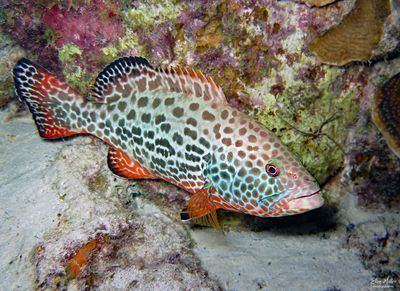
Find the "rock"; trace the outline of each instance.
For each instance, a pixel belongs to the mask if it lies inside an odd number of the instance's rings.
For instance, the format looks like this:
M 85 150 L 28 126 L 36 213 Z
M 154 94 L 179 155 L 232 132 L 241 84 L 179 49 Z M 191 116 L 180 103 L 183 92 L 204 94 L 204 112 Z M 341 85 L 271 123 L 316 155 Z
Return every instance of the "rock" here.
M 16 62 L 21 58 L 26 56 L 26 51 L 22 49 L 19 45 L 15 44 L 13 40 L 6 35 L 0 31 L 0 44 L 2 44 L 2 48 L 0 50 L 0 64 L 1 62 L 0 71 L 0 108 L 5 108 L 8 104 L 14 100 L 13 95 L 14 87 L 12 73 L 12 69 Z
M 400 158 L 400 87 L 400 72 L 387 81 L 381 89 L 378 89 L 374 99 L 373 99 L 371 111 L 373 121 L 382 134 L 391 150 Z

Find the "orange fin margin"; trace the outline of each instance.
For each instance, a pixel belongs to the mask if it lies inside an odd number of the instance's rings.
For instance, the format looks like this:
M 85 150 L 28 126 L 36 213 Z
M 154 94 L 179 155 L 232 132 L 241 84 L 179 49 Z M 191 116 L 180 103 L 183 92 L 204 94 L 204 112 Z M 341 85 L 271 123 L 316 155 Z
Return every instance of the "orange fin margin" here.
M 27 104 L 32 114 L 41 137 L 46 138 L 60 138 L 82 133 L 86 133 L 80 130 L 73 131 L 65 127 L 65 120 L 57 116 L 53 110 L 53 104 L 56 95 L 61 101 L 82 100 L 82 98 L 78 95 L 65 83 L 61 81 L 55 76 L 40 66 L 26 59 L 22 58 L 16 64 L 13 71 L 15 87 L 18 98 Z M 62 91 L 62 97 L 60 94 Z
M 208 189 L 203 189 L 193 194 L 188 203 L 187 208 L 187 212 L 190 218 L 190 220 L 198 224 L 210 226 L 216 229 L 222 233 L 224 233 L 222 227 L 219 223 L 216 210 L 217 210 L 217 207 L 212 200 L 208 193 Z
M 109 147 L 108 156 L 108 165 L 111 171 L 115 174 L 119 176 L 131 179 L 156 179 L 156 177 L 148 170 L 144 168 L 138 163 L 130 159 L 126 153 L 119 149 L 113 147 Z

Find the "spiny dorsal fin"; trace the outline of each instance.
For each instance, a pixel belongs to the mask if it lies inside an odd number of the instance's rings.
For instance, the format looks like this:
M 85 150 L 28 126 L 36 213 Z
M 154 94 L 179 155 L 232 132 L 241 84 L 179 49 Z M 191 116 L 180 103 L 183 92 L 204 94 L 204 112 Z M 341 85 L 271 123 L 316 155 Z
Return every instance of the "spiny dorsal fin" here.
M 204 75 L 199 69 L 197 71 L 190 67 L 183 67 L 177 66 L 175 67 L 161 67 L 156 69 L 156 71 L 171 77 L 178 81 L 179 87 L 184 94 L 191 94 L 197 97 L 202 97 L 207 100 L 215 99 L 223 101 L 225 103 L 227 103 L 226 99 L 221 87 L 215 83 L 212 77 L 208 75 L 204 76 Z
M 96 79 L 94 86 L 92 90 L 91 99 L 98 102 L 102 103 L 106 102 L 104 97 L 104 93 L 107 89 L 109 85 L 115 82 L 116 80 L 124 75 L 130 75 L 133 71 L 137 71 L 145 67 L 152 69 L 152 67 L 146 59 L 141 57 L 124 57 L 118 59 L 114 61 L 110 64 L 100 73 Z
M 200 71 L 196 71 L 191 68 L 182 67 L 162 67 L 154 69 L 147 60 L 141 57 L 125 57 L 117 60 L 106 67 L 99 75 L 96 80 L 91 98 L 95 102 L 104 103 L 108 103 L 128 95 L 133 94 L 158 90 L 181 93 L 190 96 L 210 100 L 215 99 L 227 103 L 221 87 L 217 85 L 210 76 L 204 76 Z

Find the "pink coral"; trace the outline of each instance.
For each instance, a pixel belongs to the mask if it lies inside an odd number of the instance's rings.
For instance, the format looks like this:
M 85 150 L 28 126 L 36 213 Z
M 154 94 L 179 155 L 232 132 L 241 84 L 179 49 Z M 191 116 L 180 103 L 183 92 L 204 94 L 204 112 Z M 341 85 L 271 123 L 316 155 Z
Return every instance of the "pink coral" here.
M 73 43 L 81 48 L 84 52 L 96 52 L 98 48 L 105 45 L 110 42 L 116 41 L 123 32 L 123 27 L 120 20 L 116 14 L 116 7 L 112 4 L 108 4 L 102 1 L 94 1 L 92 5 L 82 7 L 77 11 L 73 10 L 61 9 L 58 5 L 54 5 L 51 9 L 45 10 L 42 17 L 43 23 L 54 31 L 58 37 L 55 43 L 56 47 L 60 47 L 67 43 Z

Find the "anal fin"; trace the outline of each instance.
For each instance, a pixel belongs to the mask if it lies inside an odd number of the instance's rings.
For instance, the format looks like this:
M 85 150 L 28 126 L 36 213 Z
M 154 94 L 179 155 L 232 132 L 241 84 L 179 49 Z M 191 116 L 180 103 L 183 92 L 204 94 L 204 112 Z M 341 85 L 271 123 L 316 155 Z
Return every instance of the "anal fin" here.
M 113 147 L 109 147 L 108 156 L 108 165 L 111 171 L 115 174 L 119 176 L 131 179 L 156 179 L 156 177 L 148 170 L 144 168 L 138 163 L 132 160 L 126 153 L 119 149 Z
M 209 197 L 208 189 L 202 189 L 193 194 L 188 203 L 186 211 L 191 221 L 198 224 L 202 225 L 211 226 L 216 229 L 222 233 L 224 233 L 222 227 L 219 223 L 216 210 L 217 210 L 217 207 L 210 196 Z

